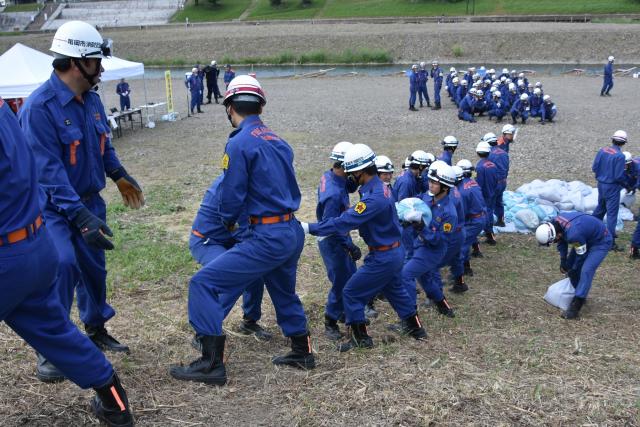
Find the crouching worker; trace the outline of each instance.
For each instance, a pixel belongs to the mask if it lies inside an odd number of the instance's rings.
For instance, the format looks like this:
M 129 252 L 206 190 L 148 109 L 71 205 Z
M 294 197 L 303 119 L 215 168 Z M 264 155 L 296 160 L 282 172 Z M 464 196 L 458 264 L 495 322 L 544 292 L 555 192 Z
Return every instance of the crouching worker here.
M 200 338 L 203 355 L 187 366 L 171 366 L 170 373 L 175 379 L 219 385 L 225 384 L 227 379 L 223 356 L 226 336 L 221 327 L 225 316 L 224 293 L 240 294 L 259 279 L 263 279 L 273 303 L 278 324 L 286 337 L 290 338 L 292 351 L 271 360 L 274 365 L 287 365 L 302 369 L 310 369 L 316 367 L 303 305 L 295 292 L 297 264 L 304 245 L 304 234 L 299 222 L 292 215 L 299 208 L 301 197 L 293 166 L 293 152 L 290 146 L 263 123 L 259 115 L 266 103 L 266 97 L 259 82 L 253 77 L 242 75 L 231 80 L 223 101 L 229 121 L 235 129 L 230 135 L 222 160 L 223 176 L 218 188 L 220 196 L 218 212 L 222 224 L 230 231 L 237 230 L 239 217 L 245 213 L 249 215 L 250 231 L 248 235 L 193 276 L 189 285 L 188 310 L 190 324 Z
M 540 245 L 548 245 L 552 243 L 557 243 L 557 248 L 560 254 L 560 271 L 568 275 L 576 292 L 570 306 L 561 316 L 566 319 L 573 319 L 577 318 L 590 290 L 595 273 L 597 269 L 604 259 L 612 246 L 612 237 L 602 221 L 590 215 L 578 212 L 566 212 L 559 215 L 550 222 L 541 224 L 536 231 L 536 238 Z
M 404 252 L 401 242 L 400 226 L 392 194 L 388 186 L 378 177 L 375 162 L 376 154 L 365 144 L 356 144 L 346 151 L 344 158 L 344 169 L 349 180 L 359 185 L 360 201 L 337 217 L 310 224 L 301 223 L 305 231 L 313 235 L 322 236 L 345 233 L 356 228 L 369 247 L 369 254 L 364 258 L 364 263 L 348 280 L 343 290 L 343 301 L 346 325 L 350 326 L 350 339 L 338 346 L 339 351 L 344 352 L 356 347 L 371 348 L 374 344 L 366 329 L 365 306 L 377 293 L 383 293 L 401 320 L 401 332 L 417 339 L 426 338 L 426 332 L 422 326 L 416 312 L 415 305 L 401 282 L 401 274 L 404 258 Z
M 92 413 L 110 426 L 133 426 L 133 421 L 126 394 L 112 366 L 95 344 L 71 322 L 54 286 L 59 263 L 58 253 L 46 226 L 43 222 L 38 200 L 39 192 L 35 159 L 14 114 L 0 97 L 0 150 L 3 154 L 0 158 L 0 320 L 4 322 L 56 368 L 63 376 L 45 376 L 46 372 L 38 371 L 36 375 L 41 381 L 54 382 L 68 378 L 82 388 L 94 388 L 97 394 L 91 403 Z

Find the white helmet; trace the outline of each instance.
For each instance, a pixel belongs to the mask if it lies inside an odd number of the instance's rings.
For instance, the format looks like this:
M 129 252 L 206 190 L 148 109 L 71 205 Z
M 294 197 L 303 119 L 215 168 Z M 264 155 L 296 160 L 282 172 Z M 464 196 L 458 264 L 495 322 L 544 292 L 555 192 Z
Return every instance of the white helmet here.
M 454 136 L 450 135 L 448 135 L 441 141 L 441 145 L 445 147 L 454 147 L 454 148 L 458 147 L 459 143 L 459 141 Z
M 532 88 L 534 87 L 533 83 L 529 82 L 527 86 L 527 87 L 531 89 Z
M 476 153 L 480 154 L 483 153 L 490 153 L 491 151 L 491 147 L 488 142 L 487 142 L 483 140 L 479 142 L 476 148 Z
M 536 95 L 540 95 L 542 92 L 540 88 L 535 88 L 533 92 L 535 96 Z
M 465 173 L 471 173 L 471 172 L 474 168 L 472 164 L 469 160 L 465 159 L 462 159 L 457 162 L 456 166 L 461 168 Z
M 55 53 L 57 57 L 86 58 L 102 58 L 111 56 L 112 45 L 112 41 L 109 39 L 104 40 L 98 31 L 91 25 L 85 22 L 79 21 L 70 21 L 61 25 L 55 33 L 50 50 Z
M 524 72 L 523 74 L 522 72 L 518 74 L 518 76 L 521 80 L 522 79 L 524 78 Z
M 488 132 L 490 133 L 486 133 L 481 140 L 482 141 L 486 142 L 491 146 L 493 146 L 497 144 L 497 136 L 492 132 Z
M 476 96 L 481 97 L 485 96 L 484 95 L 484 93 L 481 89 L 477 89 L 476 92 Z
M 450 72 L 457 72 L 456 68 L 454 67 L 450 67 L 449 73 Z
M 514 134 L 516 130 L 516 129 L 513 125 L 509 124 L 505 124 L 502 129 L 502 133 L 505 134 Z
M 492 83 L 493 82 L 489 79 L 485 79 L 484 82 L 485 85 L 491 85 Z
M 476 89 L 474 88 L 470 88 L 472 89 L 469 89 L 468 93 L 472 95 L 475 95 L 476 93 Z
M 550 102 L 551 100 L 550 94 L 549 96 L 548 94 L 543 96 L 543 101 L 546 102 Z
M 452 81 L 454 84 L 459 83 L 459 79 L 458 77 L 454 77 L 452 80 Z
M 615 60 L 614 56 L 609 56 L 608 58 L 608 62 L 613 62 Z
M 378 155 L 375 160 L 375 164 L 377 168 L 378 172 L 390 173 L 394 172 L 394 168 L 393 164 L 390 159 L 386 156 L 382 155 Z
M 507 79 L 506 76 L 501 76 L 500 79 L 500 81 L 504 83 L 504 81 L 505 83 Z
M 538 88 L 542 88 L 542 83 L 538 81 L 538 82 L 535 83 L 535 87 Z
M 527 93 L 523 93 L 522 95 L 521 93 L 520 100 L 524 101 L 528 101 L 529 96 L 528 95 Z
M 492 92 L 493 96 L 493 97 L 500 98 L 501 96 L 501 95 L 500 91 L 496 90 Z
M 429 165 L 435 161 L 436 161 L 436 159 L 434 155 L 432 153 L 428 152 L 425 154 L 428 156 L 426 156 L 428 160 L 428 165 Z
M 415 150 L 409 157 L 410 164 L 419 165 L 424 165 L 424 166 L 428 165 L 431 161 L 429 157 L 428 153 L 422 150 Z
M 511 75 L 515 76 L 517 73 L 518 72 L 514 69 L 513 68 L 510 72 Z
M 510 71 L 506 68 L 503 68 L 502 71 L 503 74 L 508 74 L 509 72 Z
M 439 64 L 437 60 L 433 60 L 432 63 L 433 66 L 437 66 Z
M 211 62 L 212 67 L 213 66 L 217 65 L 217 61 L 213 60 Z
M 406 169 L 407 168 L 409 168 L 410 164 L 409 158 L 407 157 L 406 157 L 403 163 L 403 167 Z
M 513 82 L 511 78 L 506 78 L 505 83 L 508 84 L 512 84 Z
M 413 69 L 417 69 L 418 67 L 418 65 L 417 64 L 413 64 L 411 68 Z
M 196 73 L 198 72 L 198 68 L 197 67 L 193 67 L 191 71 L 193 72 L 191 73 Z
M 468 69 L 471 73 L 475 73 L 476 69 L 475 67 L 469 67 Z
M 619 145 L 624 144 L 627 142 L 627 134 L 626 132 L 622 130 L 618 130 L 613 134 L 612 139 L 613 141 L 618 143 Z
M 468 81 L 465 79 L 464 79 L 461 81 L 461 85 L 466 86 L 468 85 Z
M 259 102 L 263 107 L 266 103 L 266 97 L 259 82 L 253 77 L 246 75 L 241 75 L 236 77 L 230 82 L 224 97 L 223 102 L 225 106 L 233 99 L 241 101 Z
M 337 143 L 332 150 L 331 154 L 329 157 L 330 159 L 338 161 L 343 161 L 346 151 L 352 147 L 354 145 L 350 142 L 346 141 L 342 141 L 342 142 Z
M 421 63 L 420 61 L 420 67 L 423 68 L 427 65 L 426 64 L 423 60 Z
M 464 170 L 460 167 L 456 165 L 457 166 L 452 166 L 453 172 L 455 173 L 456 179 L 457 181 L 461 181 L 464 177 Z
M 456 181 L 456 175 L 451 166 L 443 161 L 438 160 L 432 163 L 428 171 L 428 179 L 438 182 L 445 186 L 450 188 L 454 186 Z
M 515 84 L 511 83 L 510 83 L 508 87 L 509 90 L 511 91 L 515 91 L 516 89 L 516 88 Z
M 553 242 L 556 238 L 556 232 L 555 228 L 553 224 L 548 222 L 540 224 L 536 230 L 536 239 L 540 245 L 548 245 Z
M 495 69 L 491 68 L 493 69 L 490 69 L 486 72 L 489 74 L 495 74 Z
M 361 170 L 375 164 L 376 155 L 371 148 L 364 144 L 354 144 L 345 152 L 343 164 L 346 172 L 352 172 Z
M 524 87 L 525 85 L 524 81 L 519 79 L 517 82 L 517 86 L 520 87 Z
M 624 151 L 623 154 L 625 158 L 625 164 L 633 163 L 631 162 L 633 161 L 631 153 L 627 151 Z

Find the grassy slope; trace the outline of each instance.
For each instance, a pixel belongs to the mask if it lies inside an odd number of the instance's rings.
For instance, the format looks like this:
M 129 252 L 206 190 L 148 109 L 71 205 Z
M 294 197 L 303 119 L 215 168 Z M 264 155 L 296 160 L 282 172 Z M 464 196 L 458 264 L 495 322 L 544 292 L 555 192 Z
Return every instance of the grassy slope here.
M 39 9 L 39 4 L 37 3 L 24 3 L 26 4 L 11 5 L 7 5 L 7 6 L 4 11 L 5 12 L 21 12 L 38 11 Z
M 216 7 L 206 0 L 200 0 L 198 6 L 194 4 L 193 0 L 189 0 L 183 10 L 176 13 L 172 18 L 172 22 L 184 22 L 188 16 L 190 22 L 200 22 L 221 21 L 237 19 L 250 4 L 250 0 L 219 0 Z
M 283 5 L 276 8 L 271 6 L 269 0 L 259 0 L 256 8 L 251 13 L 248 19 L 253 20 L 284 19 L 309 19 L 315 17 L 320 11 L 327 0 L 314 0 L 311 7 L 302 7 L 300 0 L 289 0 Z

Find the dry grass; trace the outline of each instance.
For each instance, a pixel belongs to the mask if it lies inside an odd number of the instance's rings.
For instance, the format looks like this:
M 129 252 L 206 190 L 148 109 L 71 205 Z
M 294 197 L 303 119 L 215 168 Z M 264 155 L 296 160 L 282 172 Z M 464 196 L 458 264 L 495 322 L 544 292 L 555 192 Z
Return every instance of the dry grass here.
M 287 349 L 285 339 L 278 337 L 267 344 L 231 334 L 226 356 L 230 384 L 220 389 L 171 380 L 167 372 L 168 364 L 196 357 L 189 344 L 192 332 L 186 318 L 186 288 L 196 264 L 189 260 L 186 244 L 189 226 L 203 192 L 215 174 L 229 128 L 220 106 L 206 106 L 204 115 L 170 125 L 160 123 L 155 130 L 136 131 L 115 142 L 121 158 L 149 193 L 149 206 L 137 213 L 124 210 L 110 185 L 104 196 L 110 201 L 109 220 L 119 238 L 117 251 L 109 256 L 111 300 L 118 312 L 108 328 L 132 348 L 131 356 L 109 355 L 125 383 L 139 425 L 311 425 L 315 426 L 360 425 L 640 425 L 640 357 L 638 352 L 640 296 L 639 266 L 620 254 L 611 254 L 599 270 L 581 321 L 570 322 L 560 319 L 559 312 L 541 300 L 547 285 L 560 278 L 555 250 L 538 248 L 530 236 L 501 236 L 497 248 L 484 248 L 486 258 L 474 262 L 475 277 L 468 279 L 471 289 L 466 295 L 449 297 L 458 317 L 447 320 L 428 308 L 420 311 L 430 336 L 425 343 L 393 336 L 384 327 L 396 318 L 387 303 L 379 303 L 381 315 L 370 328 L 377 347 L 340 355 L 322 335 L 322 314 L 328 283 L 313 237 L 307 240 L 299 268 L 299 291 L 309 317 L 319 368 L 309 372 L 274 368 L 269 358 Z M 465 153 L 490 126 L 485 121 L 475 126 L 455 122 L 448 100 L 443 111 L 410 116 L 405 113 L 405 79 L 364 78 L 264 82 L 270 99 L 265 120 L 293 144 L 304 201 L 298 217 L 313 219 L 316 180 L 326 165 L 327 150 L 340 138 L 387 148 L 392 160 L 426 144 L 432 150 L 446 128 L 465 141 Z M 529 125 L 522 130 L 523 139 L 514 148 L 514 187 L 537 176 L 588 179 L 592 151 L 604 140 L 600 114 L 610 114 L 611 128 L 631 98 L 635 81 L 618 79 L 618 96 L 604 108 L 589 104 L 592 95 L 584 87 L 600 83 L 584 78 L 543 80 L 560 102 L 562 120 L 554 126 Z M 0 415 L 3 425 L 78 425 L 95 423 L 86 404 L 90 394 L 70 384 L 44 385 L 34 377 L 35 355 L 19 338 L 2 325 L 0 353 Z M 277 334 L 273 308 L 266 297 L 262 324 Z M 556 150 L 552 141 L 582 141 L 581 149 Z M 225 323 L 230 335 L 241 315 L 236 308 Z M 637 123 L 628 121 L 630 135 L 639 135 Z M 149 252 L 142 265 L 130 268 Z M 534 163 L 537 156 L 554 161 Z M 573 120 L 577 110 L 583 115 L 581 121 Z M 150 82 L 152 97 L 159 93 Z

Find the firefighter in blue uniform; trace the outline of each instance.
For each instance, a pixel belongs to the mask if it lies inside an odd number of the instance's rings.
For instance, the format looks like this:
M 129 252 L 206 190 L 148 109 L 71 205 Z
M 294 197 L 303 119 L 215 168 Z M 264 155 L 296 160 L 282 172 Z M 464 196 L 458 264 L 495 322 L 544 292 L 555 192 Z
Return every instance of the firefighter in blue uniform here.
M 456 210 L 458 221 L 450 239 L 444 262 L 450 269 L 450 273 L 453 280 L 453 286 L 449 289 L 455 293 L 462 293 L 467 291 L 468 287 L 464 280 L 464 269 L 461 254 L 462 247 L 466 238 L 466 231 L 464 227 L 465 209 L 464 200 L 457 186 L 462 181 L 464 172 L 459 166 L 452 166 L 454 172 L 456 176 L 455 184 L 451 189 L 450 194 L 450 198 Z
M 129 110 L 131 108 L 130 95 L 131 90 L 129 85 L 123 77 L 116 87 L 116 92 L 119 96 L 120 106 L 121 111 Z
M 456 105 L 459 107 L 465 97 L 466 97 L 468 88 L 468 80 L 464 79 L 463 78 L 460 82 L 459 86 L 457 87 L 455 99 Z
M 640 188 L 640 157 L 632 158 L 630 153 L 625 152 L 625 160 L 629 179 L 628 188 L 631 192 L 634 192 Z M 630 257 L 633 259 L 640 259 L 640 218 L 638 218 L 636 228 L 632 237 L 630 249 Z
M 501 133 L 502 133 L 500 137 L 498 137 L 497 145 L 501 148 L 508 153 L 510 149 L 510 145 L 515 142 L 515 138 L 517 129 L 511 124 L 507 124 L 503 126 Z
M 426 338 L 426 331 L 422 328 L 413 303 L 401 282 L 401 272 L 404 256 L 403 249 L 400 243 L 400 226 L 391 190 L 378 178 L 375 163 L 375 153 L 365 144 L 356 144 L 344 154 L 344 168 L 349 180 L 359 185 L 360 201 L 336 218 L 329 218 L 318 223 L 307 224 L 303 222 L 303 228 L 312 235 L 323 236 L 346 233 L 357 228 L 361 236 L 369 247 L 369 254 L 364 258 L 364 263 L 348 281 L 343 290 L 343 300 L 346 324 L 350 330 L 349 340 L 338 345 L 341 352 L 357 347 L 369 348 L 373 346 L 373 342 L 367 331 L 364 307 L 377 293 L 383 293 L 401 320 L 402 333 L 418 339 Z
M 318 238 L 318 247 L 327 271 L 327 274 L 332 286 L 328 294 L 324 315 L 325 335 L 332 340 L 338 340 L 344 336 L 339 329 L 338 322 L 344 315 L 342 292 L 345 285 L 356 270 L 355 262 L 361 258 L 361 252 L 358 246 L 353 243 L 349 233 L 341 233 Z M 344 141 L 336 144 L 331 153 L 330 159 L 334 161 L 332 168 L 323 174 L 317 192 L 316 218 L 318 222 L 338 217 L 349 208 L 350 202 L 346 176 L 343 165 L 345 152 L 354 145 L 349 142 Z
M 442 87 L 444 75 L 443 72 L 438 63 L 438 61 L 432 61 L 432 67 L 430 71 L 430 76 L 433 81 L 434 85 L 434 105 L 433 109 L 436 110 L 441 109 L 441 95 L 440 95 Z
M 505 227 L 504 216 L 504 212 L 503 195 L 506 189 L 507 185 L 510 163 L 509 158 L 509 154 L 498 145 L 497 136 L 491 132 L 486 134 L 485 134 L 482 140 L 488 143 L 491 147 L 491 151 L 488 157 L 488 160 L 495 164 L 498 170 L 498 182 L 495 191 L 495 204 L 493 210 L 497 218 L 496 226 L 501 227 Z
M 410 92 L 409 103 L 409 111 L 417 111 L 415 105 L 418 93 L 419 83 L 418 70 L 418 66 L 415 64 L 413 64 L 411 70 L 408 75 L 409 79 L 409 88 Z
M 493 95 L 488 112 L 488 116 L 490 120 L 493 117 L 495 117 L 497 122 L 501 122 L 509 110 L 509 106 L 506 100 L 501 99 L 502 96 L 500 91 L 497 90 L 493 92 Z
M 529 101 L 529 97 L 527 93 L 522 93 L 516 101 L 512 104 L 510 112 L 512 119 L 512 124 L 515 125 L 517 120 L 517 118 L 521 118 L 521 122 L 524 124 L 529 117 L 530 111 Z
M 477 121 L 474 117 L 474 110 L 475 98 L 473 93 L 475 93 L 475 89 L 472 89 L 460 99 L 458 113 L 458 119 L 473 123 Z
M 543 97 L 541 89 L 535 88 L 532 95 L 529 100 L 530 106 L 530 117 L 537 117 L 541 118 L 543 113 L 542 114 L 543 106 Z
M 200 99 L 202 90 L 201 89 L 201 81 L 198 75 L 198 69 L 194 67 L 192 70 L 192 73 L 185 82 L 186 87 L 189 89 L 191 98 L 190 103 L 190 108 L 191 114 L 194 114 L 194 108 L 198 107 L 197 108 L 197 113 L 202 113 Z
M 447 301 L 442 290 L 443 285 L 439 270 L 444 264 L 450 241 L 457 225 L 457 213 L 449 195 L 451 189 L 455 184 L 456 179 L 452 167 L 441 161 L 436 161 L 429 167 L 429 192 L 422 195 L 423 201 L 430 207 L 432 214 L 432 219 L 430 223 L 425 225 L 423 221 L 409 226 L 416 232 L 414 253 L 412 257 L 404 266 L 402 270 L 402 280 L 413 305 L 416 305 L 416 279 L 418 279 L 426 294 L 428 299 L 433 300 L 440 314 L 450 317 L 454 317 L 454 313 Z
M 551 99 L 550 95 L 543 95 L 543 103 L 541 109 L 541 116 L 540 123 L 544 125 L 546 121 L 553 122 L 555 117 L 557 113 L 557 108 Z
M 115 182 L 126 206 L 137 209 L 144 204 L 144 197 L 138 184 L 122 166 L 111 143 L 105 111 L 97 93 L 91 89 L 98 83 L 102 69 L 100 63 L 103 57 L 110 55 L 110 41 L 104 41 L 95 28 L 85 22 L 71 21 L 62 25 L 55 34 L 51 48 L 55 55 L 50 79 L 33 92 L 20 112 L 20 121 L 27 140 L 34 152 L 40 185 L 43 190 L 41 204 L 45 221 L 59 254 L 60 264 L 56 285 L 62 305 L 70 313 L 75 291 L 81 320 L 90 338 L 102 349 L 127 352 L 129 347 L 121 344 L 107 333 L 104 325 L 116 313 L 106 301 L 106 272 L 105 251 L 114 247 L 108 237 L 113 235 L 106 223 L 106 205 L 99 193 L 105 186 L 105 174 Z M 51 377 L 62 376 L 53 366 L 40 357 L 38 369 Z
M 225 68 L 225 72 L 223 76 L 223 80 L 225 84 L 225 90 L 228 89 L 230 82 L 234 79 L 236 75 L 230 64 L 226 64 Z
M 0 162 L 0 320 L 4 322 L 38 352 L 60 368 L 61 373 L 83 389 L 94 388 L 97 394 L 91 404 L 94 414 L 109 425 L 132 426 L 133 422 L 125 392 L 112 366 L 98 348 L 71 322 L 65 309 L 61 304 L 54 285 L 59 259 L 56 249 L 40 212 L 36 162 L 32 152 L 23 135 L 13 112 L 5 102 L 0 98 Z M 37 377 L 45 382 L 55 381 L 59 378 L 42 377 L 38 372 Z
M 420 107 L 423 107 L 423 97 L 428 107 L 431 107 L 430 100 L 428 93 L 427 84 L 429 76 L 429 71 L 426 70 L 426 65 L 425 61 L 420 63 L 420 68 L 418 72 L 418 93 L 419 97 Z
M 614 87 L 613 78 L 613 66 L 615 59 L 613 56 L 609 56 L 607 64 L 604 66 L 603 87 L 602 85 L 600 96 L 610 96 L 610 90 Z
M 497 244 L 493 232 L 493 221 L 494 207 L 496 203 L 496 189 L 499 184 L 499 172 L 497 166 L 492 162 L 488 158 L 491 152 L 491 146 L 486 141 L 481 141 L 476 148 L 476 152 L 480 158 L 476 165 L 476 180 L 482 191 L 487 213 L 486 223 L 484 231 L 486 236 L 485 243 L 492 245 Z
M 206 270 L 215 260 L 219 256 L 224 253 L 246 237 L 249 232 L 249 219 L 245 212 L 238 217 L 238 228 L 232 231 L 223 226 L 218 210 L 220 206 L 220 200 L 219 187 L 224 175 L 220 175 L 213 182 L 206 192 L 192 226 L 189 244 L 190 251 L 194 259 Z M 261 318 L 261 307 L 264 289 L 264 283 L 261 277 L 253 282 L 243 293 L 243 318 L 238 327 L 239 332 L 248 335 L 254 335 L 258 340 L 267 341 L 271 339 L 271 334 L 263 329 L 258 323 Z M 223 305 L 226 316 L 232 308 L 239 296 L 239 293 L 228 293 L 223 295 Z M 200 341 L 197 336 L 194 342 L 196 347 L 200 349 Z
M 548 245 L 552 243 L 557 243 L 557 248 L 560 254 L 560 270 L 568 276 L 575 290 L 575 295 L 568 309 L 561 314 L 564 319 L 574 319 L 579 317 L 579 313 L 588 296 L 596 270 L 608 254 L 612 244 L 612 237 L 602 221 L 588 214 L 577 212 L 562 212 L 550 222 L 541 224 L 536 231 L 536 238 L 540 245 Z
M 460 192 L 463 199 L 465 210 L 464 220 L 465 238 L 461 250 L 461 258 L 463 263 L 464 275 L 473 276 L 473 272 L 470 262 L 470 251 L 472 246 L 478 247 L 478 236 L 485 226 L 486 222 L 486 209 L 481 189 L 477 182 L 472 178 L 472 173 L 474 169 L 471 162 L 466 159 L 462 159 L 455 165 L 462 169 L 463 173 L 463 179 L 458 183 L 457 187 Z M 458 221 L 463 221 L 460 217 Z
M 449 135 L 444 138 L 441 142 L 441 146 L 443 147 L 443 151 L 441 155 L 436 159 L 443 161 L 450 166 L 452 166 L 452 158 L 460 142 L 453 136 Z M 427 191 L 425 188 L 425 192 Z
M 592 215 L 602 220 L 606 213 L 607 219 L 607 227 L 613 240 L 612 249 L 616 251 L 623 250 L 615 244 L 616 233 L 615 229 L 617 222 L 620 200 L 620 192 L 625 186 L 626 181 L 625 176 L 625 159 L 620 148 L 627 142 L 627 132 L 619 130 L 614 133 L 611 146 L 601 148 L 598 152 L 595 158 L 592 166 L 592 170 L 595 174 L 597 182 L 598 194 L 598 204 Z
M 277 365 L 287 365 L 303 369 L 311 369 L 315 367 L 307 321 L 302 304 L 295 292 L 297 264 L 304 244 L 304 232 L 293 214 L 299 207 L 301 197 L 293 166 L 293 152 L 289 145 L 265 125 L 259 117 L 267 100 L 258 81 L 252 77 L 241 74 L 230 83 L 223 102 L 231 125 L 236 129 L 230 135 L 222 161 L 224 174 L 219 186 L 220 202 L 218 212 L 222 225 L 231 231 L 236 230 L 238 220 L 243 213 L 248 214 L 251 226 L 247 237 L 222 254 L 193 276 L 190 282 L 188 305 L 189 320 L 200 341 L 202 356 L 187 366 L 172 366 L 169 373 L 177 379 L 219 385 L 225 384 L 227 379 L 223 358 L 226 337 L 223 333 L 224 301 L 220 294 L 231 293 L 239 294 L 258 279 L 263 279 L 273 302 L 278 323 L 286 337 L 290 338 L 292 351 L 271 361 Z

